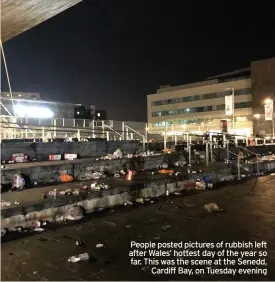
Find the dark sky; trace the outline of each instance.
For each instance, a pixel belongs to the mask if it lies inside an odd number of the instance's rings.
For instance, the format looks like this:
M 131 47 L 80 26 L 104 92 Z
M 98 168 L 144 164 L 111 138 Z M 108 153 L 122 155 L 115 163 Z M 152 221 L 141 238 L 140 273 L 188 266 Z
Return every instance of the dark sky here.
M 159 0 L 92 0 L 84 1 L 36 27 L 18 36 L 4 44 L 13 91 L 41 92 L 43 98 L 69 102 L 95 104 L 98 109 L 106 109 L 109 119 L 146 121 L 146 95 L 155 92 L 158 86 L 168 84 L 176 85 L 203 79 L 210 76 L 249 66 L 250 61 L 275 56 L 275 17 L 273 1 L 230 1 L 176 0 L 163 1 Z M 5 74 L 2 68 L 2 91 L 8 90 Z

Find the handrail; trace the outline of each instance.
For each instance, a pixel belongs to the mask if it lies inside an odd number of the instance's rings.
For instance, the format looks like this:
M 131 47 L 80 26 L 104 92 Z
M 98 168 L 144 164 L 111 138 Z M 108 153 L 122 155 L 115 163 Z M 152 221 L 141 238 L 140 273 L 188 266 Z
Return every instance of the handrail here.
M 243 149 L 250 153 L 255 155 L 256 156 L 260 156 L 260 155 L 253 152 L 242 146 L 238 145 L 235 144 L 235 143 L 228 141 L 226 142 L 229 142 L 231 144 L 235 145 L 235 146 Z
M 218 147 L 221 149 L 225 150 L 226 151 L 227 151 L 233 155 L 237 157 L 237 162 L 238 162 L 237 166 L 238 170 L 238 180 L 242 179 L 241 178 L 240 163 L 240 157 L 236 154 L 226 149 L 219 145 Z M 229 160 L 228 161 L 229 163 Z
M 144 152 L 146 148 L 145 147 L 145 142 L 147 142 L 147 140 L 145 141 L 146 136 L 144 135 L 143 135 L 137 131 L 128 126 L 123 123 L 123 133 L 124 131 L 124 127 L 125 127 L 131 130 L 138 135 L 142 137 L 143 143 L 143 150 Z
M 123 135 L 119 133 L 107 125 L 103 124 L 103 126 L 109 129 L 113 132 L 114 132 L 120 136 L 121 138 L 122 136 Z
M 256 164 L 257 168 L 257 173 L 259 176 L 259 171 L 260 173 L 259 168 L 259 157 L 260 155 L 255 153 L 244 147 L 239 145 L 237 146 L 233 143 L 235 146 L 241 148 L 246 151 L 256 156 L 257 162 Z M 227 142 L 232 144 L 232 142 L 229 141 Z
M 143 138 L 145 138 L 145 135 L 143 135 L 137 131 L 126 125 L 123 126 L 131 130 L 138 135 L 139 135 Z

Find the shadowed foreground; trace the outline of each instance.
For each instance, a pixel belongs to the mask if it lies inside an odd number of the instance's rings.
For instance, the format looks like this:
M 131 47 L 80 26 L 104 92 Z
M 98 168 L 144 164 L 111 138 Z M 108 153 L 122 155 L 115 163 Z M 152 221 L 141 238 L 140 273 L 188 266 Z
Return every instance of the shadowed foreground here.
M 250 180 L 243 184 L 231 185 L 219 190 L 209 191 L 189 196 L 169 196 L 168 200 L 164 197 L 159 198 L 156 203 L 116 209 L 99 213 L 77 223 L 48 226 L 44 232 L 30 236 L 26 234 L 14 240 L 8 233 L 2 244 L 2 280 L 125 280 L 275 280 L 275 272 L 275 240 L 274 234 L 275 226 L 275 176 L 272 175 Z M 268 276 L 188 276 L 172 275 L 160 276 L 151 274 L 149 269 L 136 266 L 130 266 L 128 253 L 131 239 L 142 242 L 151 241 L 206 241 L 210 242 L 223 240 L 228 241 L 238 240 L 253 241 L 268 241 Z M 76 263 L 68 263 L 67 259 L 71 256 L 86 252 L 90 254 L 90 260 Z M 210 202 L 216 202 L 224 211 L 220 213 L 209 213 L 203 209 L 203 205 Z M 76 240 L 86 240 L 86 246 L 79 247 L 75 245 Z M 104 248 L 95 248 L 98 243 L 104 244 Z M 165 230 L 161 230 L 164 225 L 171 225 Z

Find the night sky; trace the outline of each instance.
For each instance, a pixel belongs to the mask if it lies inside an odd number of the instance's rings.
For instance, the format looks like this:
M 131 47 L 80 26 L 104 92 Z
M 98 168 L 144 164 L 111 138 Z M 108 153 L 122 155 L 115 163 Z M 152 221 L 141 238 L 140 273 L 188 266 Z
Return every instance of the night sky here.
M 146 121 L 146 95 L 155 92 L 159 85 L 177 85 L 201 80 L 207 77 L 249 66 L 250 61 L 275 56 L 275 17 L 273 1 L 221 1 L 171 0 L 167 1 L 155 0 L 91 0 L 82 2 L 51 19 L 5 43 L 4 45 L 13 91 L 40 92 L 43 99 L 48 99 L 67 102 L 94 104 L 99 109 L 107 109 L 108 119 Z M 8 91 L 5 73 L 2 67 L 2 91 Z

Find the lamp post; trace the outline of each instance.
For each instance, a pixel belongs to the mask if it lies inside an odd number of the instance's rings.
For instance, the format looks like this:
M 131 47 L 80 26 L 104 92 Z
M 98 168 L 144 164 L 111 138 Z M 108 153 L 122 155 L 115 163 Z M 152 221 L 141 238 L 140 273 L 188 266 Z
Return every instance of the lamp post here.
M 265 99 L 264 103 L 266 104 L 264 105 L 272 105 L 272 120 L 271 118 L 272 122 L 272 137 L 274 140 L 274 110 L 273 112 L 274 106 L 273 108 L 274 104 L 273 106 L 274 101 L 273 100 L 268 98 L 269 99 Z
M 252 116 L 256 119 L 257 123 L 256 121 L 256 126 L 255 131 L 257 131 L 253 134 L 258 134 L 259 130 L 259 119 L 261 118 L 261 114 L 257 113 Z
M 223 91 L 231 90 L 232 92 L 232 128 L 234 132 L 235 130 L 235 102 L 234 104 L 235 97 L 234 92 L 234 88 L 227 88 Z

